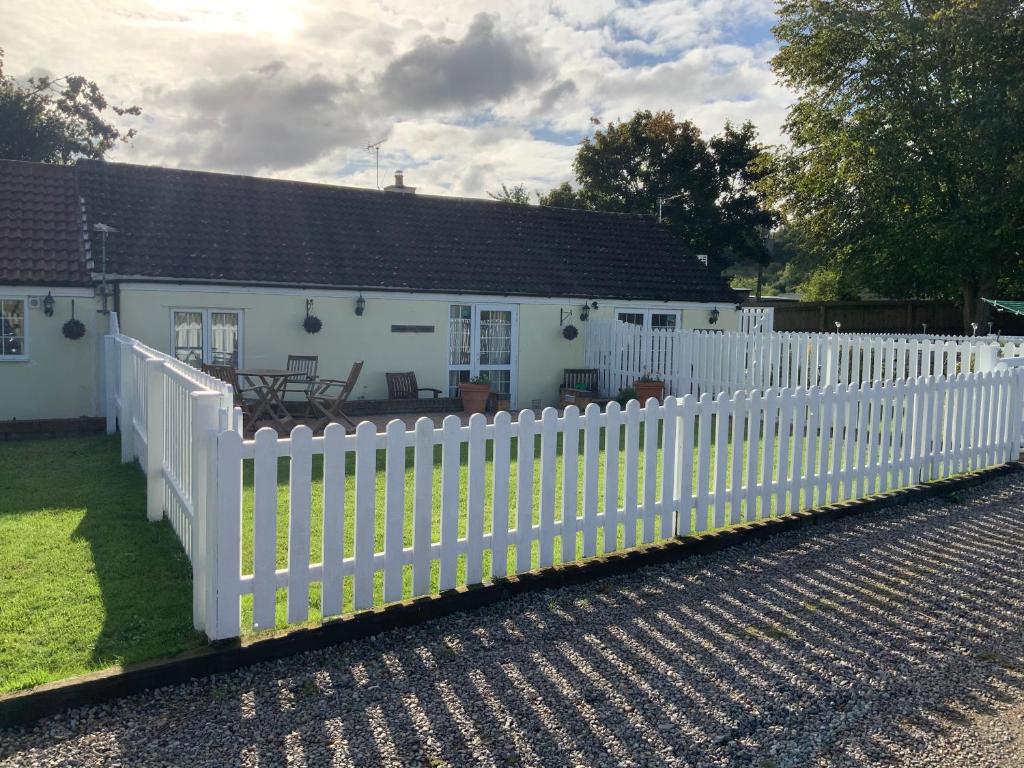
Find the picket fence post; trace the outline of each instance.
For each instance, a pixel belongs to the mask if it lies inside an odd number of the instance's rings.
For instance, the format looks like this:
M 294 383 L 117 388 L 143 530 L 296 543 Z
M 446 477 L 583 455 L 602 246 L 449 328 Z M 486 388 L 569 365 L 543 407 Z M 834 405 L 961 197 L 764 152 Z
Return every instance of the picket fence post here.
M 164 403 L 165 386 L 164 363 L 159 357 L 145 360 L 144 372 L 147 394 L 146 403 L 147 443 L 145 472 L 147 480 L 147 519 L 155 523 L 163 518 L 163 476 L 164 454 L 164 418 L 165 414 Z
M 129 380 L 129 373 L 133 364 L 132 357 L 134 353 L 132 345 L 119 342 L 118 354 L 119 370 L 118 374 L 121 405 L 119 422 L 121 434 L 121 463 L 130 463 L 134 458 L 133 450 L 134 436 L 134 422 L 133 411 L 134 405 L 133 390 Z
M 113 435 L 117 428 L 117 387 L 119 380 L 118 373 L 117 342 L 114 336 L 109 334 L 104 336 L 104 378 L 105 400 L 106 434 Z
M 216 489 L 218 471 L 214 447 L 218 427 L 217 404 L 220 395 L 210 392 L 194 392 L 189 395 L 191 426 L 187 447 L 191 455 L 191 486 L 188 490 L 193 509 L 192 546 L 193 586 L 193 618 L 195 628 L 206 632 L 212 639 L 216 626 L 216 619 L 211 608 L 216 605 L 215 597 L 211 599 L 212 587 L 211 582 L 216 570 L 216 551 L 211 545 L 217 533 L 216 502 L 211 502 L 210 491 Z

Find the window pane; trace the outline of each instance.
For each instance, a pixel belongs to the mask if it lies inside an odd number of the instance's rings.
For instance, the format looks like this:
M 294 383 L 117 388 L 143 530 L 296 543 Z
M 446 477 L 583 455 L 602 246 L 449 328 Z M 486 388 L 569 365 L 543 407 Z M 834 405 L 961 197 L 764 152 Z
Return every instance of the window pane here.
M 470 371 L 466 370 L 454 370 L 449 372 L 449 397 L 458 397 L 459 395 L 458 386 L 460 382 L 467 382 L 470 378 Z
M 506 310 L 486 310 L 480 312 L 480 365 L 508 365 L 511 361 L 511 335 L 512 313 Z
M 450 310 L 450 318 L 467 319 L 471 319 L 472 315 L 472 309 L 471 305 L 451 305 Z
M 652 328 L 657 329 L 663 329 L 674 330 L 677 325 L 677 317 L 675 313 L 652 313 Z
M 472 331 L 472 320 L 469 318 L 453 317 L 449 320 L 449 365 L 470 365 Z
M 489 370 L 481 370 L 481 374 L 487 375 L 490 382 L 492 392 L 510 395 L 510 389 L 511 375 L 509 370 L 497 370 L 493 369 Z
M 624 312 L 618 312 L 618 320 L 627 323 L 642 326 L 644 325 L 644 313 Z
M 211 337 L 210 342 L 211 364 L 238 366 L 239 317 L 235 312 L 211 312 Z
M 9 356 L 15 356 L 24 354 L 24 318 L 25 304 L 24 300 L 3 300 L 0 304 L 0 355 Z
M 183 312 L 174 312 L 174 357 L 198 368 L 203 363 L 203 312 L 191 311 Z

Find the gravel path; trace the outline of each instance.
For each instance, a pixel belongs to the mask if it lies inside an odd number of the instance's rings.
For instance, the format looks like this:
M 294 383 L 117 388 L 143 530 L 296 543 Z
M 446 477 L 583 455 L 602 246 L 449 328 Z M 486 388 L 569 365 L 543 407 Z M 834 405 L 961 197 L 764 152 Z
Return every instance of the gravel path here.
M 776 536 L 770 541 L 575 588 L 530 595 L 471 614 L 146 695 L 44 721 L 31 732 L 0 735 L 0 765 L 294 765 L 559 766 L 678 765 L 705 766 L 1020 766 L 1024 759 L 1024 475 L 1012 475 L 943 499 Z

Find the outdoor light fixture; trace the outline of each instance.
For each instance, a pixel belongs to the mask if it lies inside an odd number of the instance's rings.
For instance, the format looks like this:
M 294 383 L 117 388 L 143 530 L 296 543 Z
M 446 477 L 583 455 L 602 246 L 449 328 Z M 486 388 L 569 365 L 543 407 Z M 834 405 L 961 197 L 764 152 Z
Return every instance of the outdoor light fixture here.
M 588 304 L 584 303 L 580 309 L 579 314 L 579 319 L 582 321 L 587 321 L 589 317 L 590 309 Z
M 599 307 L 598 302 L 595 300 L 591 302 L 591 308 L 596 311 Z
M 364 314 L 366 302 L 364 298 L 360 291 L 360 293 L 355 303 L 355 313 L 357 316 L 361 316 Z
M 52 316 L 54 313 L 55 300 L 50 291 L 43 300 L 43 307 L 45 315 L 48 317 Z
M 834 324 L 836 328 L 837 334 L 840 330 L 841 326 L 841 322 L 839 321 L 835 321 Z
M 716 307 L 711 310 L 709 314 L 708 319 L 709 324 L 713 325 L 717 324 L 720 314 L 720 310 Z

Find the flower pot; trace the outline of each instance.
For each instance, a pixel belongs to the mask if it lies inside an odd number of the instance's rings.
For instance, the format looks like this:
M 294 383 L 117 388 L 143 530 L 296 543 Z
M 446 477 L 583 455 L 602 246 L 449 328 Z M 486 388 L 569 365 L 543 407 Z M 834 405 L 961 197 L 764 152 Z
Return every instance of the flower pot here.
M 491 388 L 490 383 L 480 384 L 472 384 L 467 382 L 459 383 L 460 396 L 462 400 L 464 410 L 468 413 L 472 414 L 485 412 L 486 407 Z
M 640 402 L 641 406 L 646 405 L 647 400 L 652 397 L 656 398 L 660 403 L 664 393 L 664 381 L 650 381 L 646 382 L 637 380 L 634 384 L 634 389 Z

